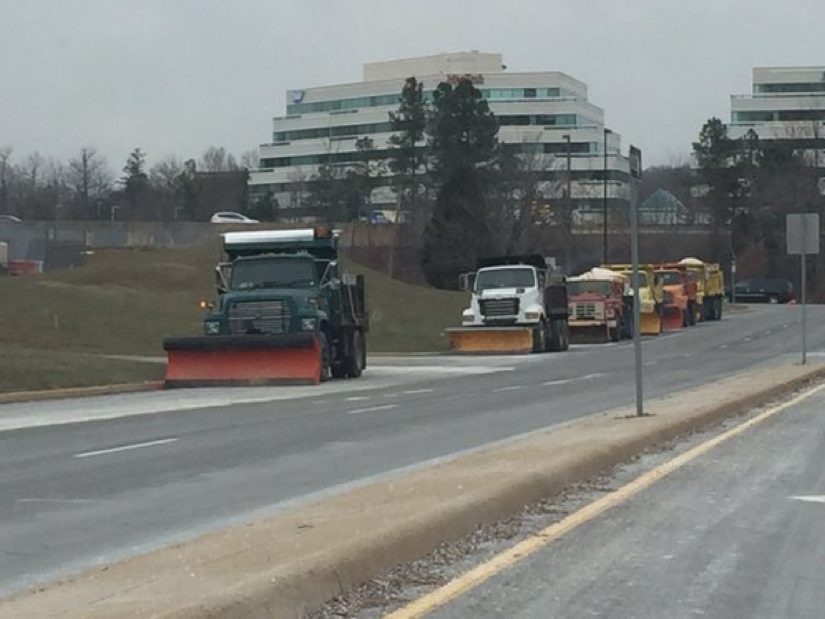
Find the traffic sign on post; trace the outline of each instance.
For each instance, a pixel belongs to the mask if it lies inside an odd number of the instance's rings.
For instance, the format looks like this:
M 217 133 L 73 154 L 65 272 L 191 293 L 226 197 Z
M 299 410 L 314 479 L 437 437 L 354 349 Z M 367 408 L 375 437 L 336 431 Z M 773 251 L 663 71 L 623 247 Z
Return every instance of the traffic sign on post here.
M 806 256 L 820 254 L 820 221 L 819 214 L 806 213 L 804 214 L 787 214 L 786 219 L 786 242 L 788 255 L 800 255 L 801 271 L 800 283 L 802 308 L 801 317 L 802 343 L 802 364 L 805 365 L 807 361 L 807 343 L 806 330 L 807 280 Z
M 641 305 L 639 279 L 639 256 L 637 196 L 638 192 L 632 183 L 640 181 L 642 175 L 641 152 L 637 147 L 630 145 L 629 150 L 631 181 L 630 218 L 631 228 L 631 251 L 633 294 L 633 329 L 635 368 L 636 398 L 636 412 L 638 416 L 644 415 L 643 399 L 642 353 L 640 327 L 640 311 Z

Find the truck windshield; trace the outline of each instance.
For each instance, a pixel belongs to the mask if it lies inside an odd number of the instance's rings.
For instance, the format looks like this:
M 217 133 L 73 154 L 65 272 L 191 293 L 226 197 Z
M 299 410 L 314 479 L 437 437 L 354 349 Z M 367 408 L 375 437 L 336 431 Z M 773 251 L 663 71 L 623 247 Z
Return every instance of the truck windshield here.
M 535 286 L 535 278 L 532 269 L 522 268 L 514 268 L 510 269 L 501 269 L 483 270 L 479 271 L 476 280 L 476 290 L 481 291 L 486 289 L 505 288 L 525 288 Z
M 655 273 L 663 280 L 663 284 L 667 286 L 670 285 L 677 285 L 682 283 L 682 274 L 677 271 L 659 271 Z
M 313 260 L 307 259 L 283 258 L 285 259 L 276 259 L 240 260 L 233 265 L 230 288 L 234 290 L 247 290 L 263 288 L 306 287 L 316 287 L 317 273 Z
M 643 271 L 638 272 L 638 280 L 639 288 L 643 288 L 648 287 L 648 283 L 647 274 Z M 622 273 L 627 276 L 630 280 L 629 287 L 634 288 L 636 283 L 632 275 L 632 271 L 626 271 Z
M 611 294 L 611 282 L 602 280 L 603 281 L 593 280 L 588 280 L 584 281 L 568 281 L 568 294 L 569 296 L 588 293 L 593 293 L 608 296 Z

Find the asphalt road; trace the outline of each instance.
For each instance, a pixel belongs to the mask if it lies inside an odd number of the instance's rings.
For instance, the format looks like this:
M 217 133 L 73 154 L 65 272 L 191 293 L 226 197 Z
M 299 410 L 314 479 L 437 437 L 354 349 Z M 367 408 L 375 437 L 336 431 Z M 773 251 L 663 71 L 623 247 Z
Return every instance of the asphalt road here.
M 825 557 L 825 426 L 821 415 L 825 405 L 825 391 L 713 449 L 636 496 L 580 527 L 430 615 L 433 619 L 509 617 L 531 619 L 597 617 L 650 619 L 700 617 L 726 619 L 822 618 L 825 605 L 822 564 Z
M 0 594 L 99 563 L 146 550 L 230 523 L 278 510 L 307 499 L 605 409 L 633 404 L 632 347 L 624 344 L 576 347 L 568 353 L 518 357 L 407 357 L 375 359 L 364 378 L 308 388 L 219 389 L 163 392 L 0 406 Z M 645 342 L 647 396 L 654 396 L 700 384 L 754 365 L 787 361 L 798 347 L 797 324 L 799 307 L 765 307 Z M 810 349 L 825 352 L 825 307 L 810 308 Z

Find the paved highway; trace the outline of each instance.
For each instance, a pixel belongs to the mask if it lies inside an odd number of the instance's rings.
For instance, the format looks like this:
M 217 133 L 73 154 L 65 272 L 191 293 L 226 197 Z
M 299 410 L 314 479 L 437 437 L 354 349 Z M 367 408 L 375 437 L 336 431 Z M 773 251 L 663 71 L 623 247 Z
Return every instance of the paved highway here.
M 281 509 L 313 497 L 608 408 L 633 403 L 632 348 L 626 344 L 576 347 L 568 353 L 518 357 L 404 357 L 375 359 L 364 379 L 329 383 L 315 388 L 268 388 L 174 391 L 0 406 L 0 592 L 8 592 L 88 566 L 149 549 L 229 523 Z M 655 396 L 701 383 L 759 364 L 788 361 L 798 346 L 797 326 L 799 307 L 763 307 L 645 343 L 647 396 Z M 825 306 L 811 308 L 811 349 L 825 352 Z
M 432 619 L 512 617 L 522 619 L 597 617 L 648 619 L 698 617 L 733 619 L 822 618 L 825 605 L 823 577 L 825 502 L 825 426 L 821 415 L 825 407 L 825 392 L 821 392 L 704 454 L 633 498 L 585 524 L 431 614 Z

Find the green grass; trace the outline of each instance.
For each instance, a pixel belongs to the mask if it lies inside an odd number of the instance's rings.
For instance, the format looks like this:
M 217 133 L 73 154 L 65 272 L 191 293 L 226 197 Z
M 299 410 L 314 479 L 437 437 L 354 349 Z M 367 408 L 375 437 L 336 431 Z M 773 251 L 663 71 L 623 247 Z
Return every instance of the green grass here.
M 96 252 L 82 268 L 30 277 L 0 278 L 0 382 L 1 391 L 141 381 L 160 377 L 162 366 L 102 359 L 101 354 L 162 355 L 161 342 L 166 335 L 200 335 L 202 312 L 196 305 L 200 298 L 215 298 L 213 267 L 220 254 L 216 244 L 183 250 L 106 250 Z M 373 352 L 417 352 L 445 350 L 444 328 L 458 323 L 466 295 L 406 284 L 353 264 L 352 270 L 365 275 L 372 330 L 367 344 Z

